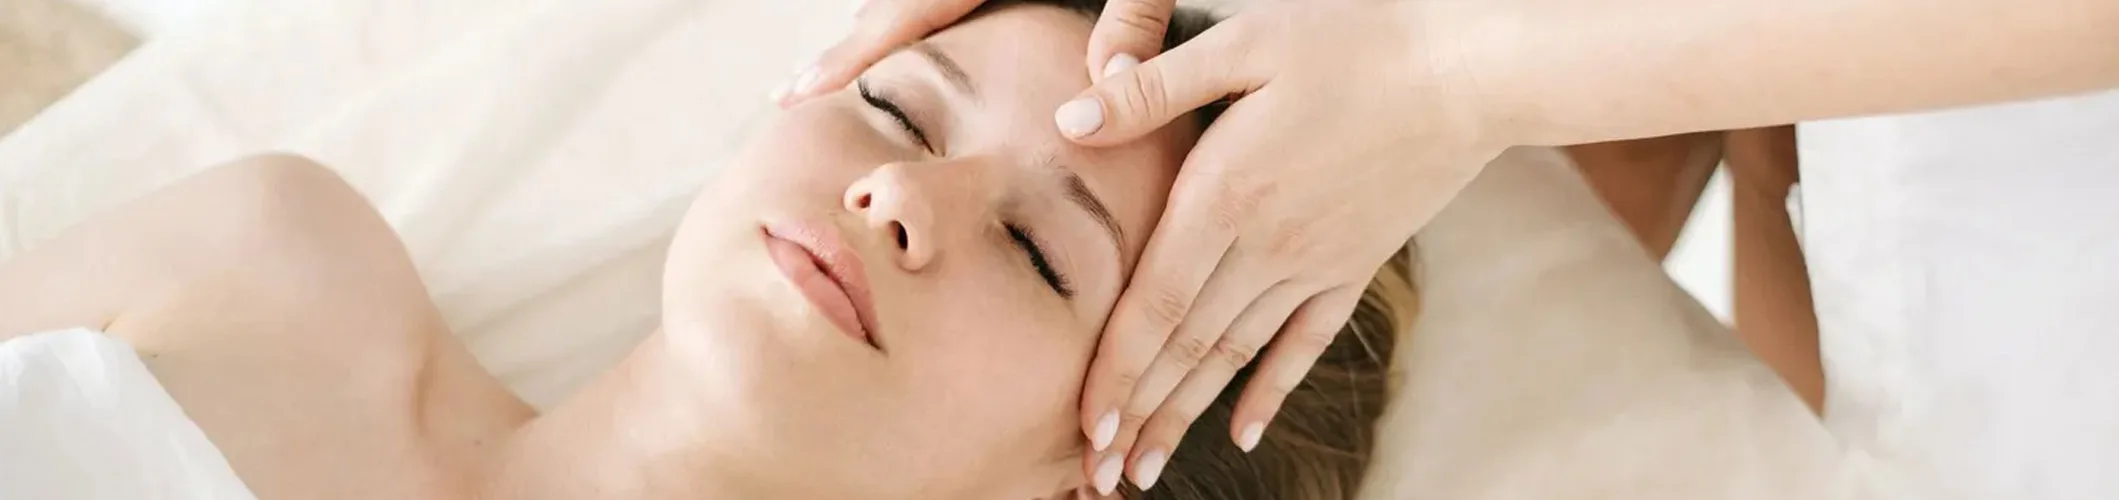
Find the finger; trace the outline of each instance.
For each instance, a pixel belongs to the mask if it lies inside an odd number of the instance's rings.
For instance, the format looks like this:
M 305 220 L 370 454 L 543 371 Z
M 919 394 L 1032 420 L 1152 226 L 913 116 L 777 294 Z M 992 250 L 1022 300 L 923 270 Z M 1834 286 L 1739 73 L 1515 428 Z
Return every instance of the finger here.
M 1148 420 L 1133 448 L 1140 451 L 1133 457 L 1131 475 L 1134 483 L 1144 489 L 1150 489 L 1159 478 L 1162 469 L 1182 443 L 1189 429 L 1216 400 L 1233 379 L 1277 333 L 1296 308 L 1312 295 L 1283 282 L 1268 290 L 1237 317 L 1206 358 L 1186 376 L 1176 389 Z
M 1116 450 L 1131 450 L 1136 439 L 1149 420 L 1159 412 L 1168 398 L 1191 373 L 1214 354 L 1224 334 L 1239 315 L 1255 305 L 1272 282 L 1245 275 L 1252 270 L 1230 265 L 1226 257 L 1201 290 L 1191 311 L 1170 336 L 1130 391 L 1115 387 L 1115 394 L 1130 394 L 1120 407 L 1121 425 L 1113 442 Z
M 776 101 L 783 106 L 789 106 L 847 85 L 856 77 L 900 47 L 915 41 L 957 21 L 981 4 L 981 0 L 872 0 L 861 7 L 853 32 L 823 53 L 815 63 L 801 72 L 780 91 L 775 92 Z
M 1160 357 L 1177 326 L 1190 314 L 1199 293 L 1216 266 L 1195 264 L 1169 267 L 1143 265 L 1121 297 L 1107 325 L 1087 378 L 1083 396 L 1085 432 L 1095 451 L 1106 451 L 1119 436 L 1130 436 L 1141 424 L 1152 407 L 1141 408 L 1131 404 L 1147 369 Z M 1164 254 L 1180 252 L 1196 255 L 1222 255 L 1228 245 L 1199 247 L 1199 252 L 1184 243 L 1164 242 Z M 1181 378 L 1181 373 L 1160 390 L 1165 394 Z M 1156 239 L 1171 240 L 1176 238 L 1151 236 L 1150 252 L 1157 246 Z M 1213 262 L 1219 258 L 1201 258 L 1198 262 Z
M 1126 455 L 1118 450 L 1109 450 L 1104 452 L 1092 451 L 1085 454 L 1084 469 L 1089 479 L 1089 490 L 1103 496 L 1113 495 L 1122 479 Z
M 1120 408 L 1130 399 L 1144 370 L 1159 354 L 1175 329 L 1189 314 L 1199 293 L 1235 240 L 1237 219 L 1226 212 L 1230 183 L 1221 180 L 1212 168 L 1181 169 L 1155 234 L 1151 235 L 1133 276 L 1122 293 L 1105 328 L 1085 382 L 1081 423 L 1093 446 L 1084 465 L 1098 488 L 1116 485 L 1135 432 L 1119 433 L 1120 429 L 1140 429 L 1146 414 L 1126 414 Z
M 1249 62 L 1239 58 L 1242 54 L 1232 20 L 1208 31 L 1196 39 L 1127 71 L 1107 77 L 1055 111 L 1055 123 L 1063 134 L 1079 143 L 1094 146 L 1106 146 L 1127 142 L 1153 131 L 1191 111 L 1229 96 L 1244 94 L 1264 84 L 1264 77 L 1248 66 Z
M 1231 254 L 1226 255 L 1200 290 L 1191 310 L 1168 338 L 1132 388 L 1116 387 L 1114 393 L 1129 394 L 1121 408 L 1121 422 L 1146 422 L 1184 380 L 1212 354 L 1235 319 L 1256 303 L 1278 276 L 1261 279 L 1252 274 L 1256 271 L 1233 263 Z M 1122 425 L 1118 433 L 1123 438 L 1137 433 L 1141 429 Z
M 1108 319 L 1084 385 L 1082 428 L 1096 451 L 1106 451 L 1122 426 L 1121 406 L 1131 397 L 1144 371 L 1163 349 L 1174 330 L 1190 313 L 1197 296 L 1234 241 L 1235 219 L 1215 212 L 1224 206 L 1222 189 L 1228 185 L 1204 169 L 1180 172 L 1156 232 L 1150 236 L 1136 270 Z M 1122 427 L 1137 428 L 1137 422 Z
M 1176 9 L 1176 0 L 1115 0 L 1107 3 L 1091 35 L 1088 48 L 1088 67 L 1095 81 L 1138 65 L 1142 61 L 1151 59 L 1160 54 L 1170 22 Z
M 1231 421 L 1232 437 L 1241 449 L 1248 451 L 1255 448 L 1288 395 L 1298 387 L 1317 360 L 1336 339 L 1359 303 L 1365 288 L 1361 283 L 1337 288 L 1311 298 L 1294 311 L 1285 325 L 1274 338 L 1240 397 Z

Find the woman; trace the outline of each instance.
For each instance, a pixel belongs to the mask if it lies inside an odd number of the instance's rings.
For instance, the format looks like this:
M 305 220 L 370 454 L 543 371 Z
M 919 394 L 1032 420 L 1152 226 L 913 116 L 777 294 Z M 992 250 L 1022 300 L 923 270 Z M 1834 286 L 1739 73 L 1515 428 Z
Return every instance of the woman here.
M 752 142 L 717 186 L 702 193 L 673 240 L 665 276 L 663 325 L 615 369 L 552 411 L 538 415 L 485 372 L 446 331 L 395 236 L 358 195 L 324 169 L 294 157 L 260 157 L 211 171 L 111 213 L 0 269 L 0 335 L 16 347 L 85 336 L 125 341 L 249 489 L 262 498 L 1032 498 L 1088 496 L 1092 474 L 1109 494 L 1118 469 L 1082 470 L 1072 411 L 1096 334 L 1145 243 L 1180 159 L 1202 126 L 1187 120 L 1127 146 L 1090 150 L 1053 135 L 1047 112 L 1087 83 L 1073 59 L 1085 45 L 1094 12 L 1025 1 L 1000 3 L 877 64 L 853 87 L 789 110 Z M 1225 396 L 1199 430 L 1201 445 L 1172 463 L 1153 494 L 1161 498 L 1346 498 L 1359 482 L 1369 449 L 1368 427 L 1382 410 L 1387 352 L 1413 306 L 1405 260 L 1379 274 L 1356 320 L 1330 341 L 1327 365 L 1290 392 L 1289 424 L 1253 436 L 1249 455 L 1230 443 Z M 0 454 L 64 453 L 60 450 L 12 449 Z
M 1146 45 L 1177 0 L 1129 0 L 1100 21 L 1086 67 L 1101 80 L 1054 113 L 1063 134 L 1085 145 L 1121 144 L 1198 105 L 1236 99 L 1190 157 L 1141 267 L 1116 310 L 1088 379 L 1079 424 L 1101 453 L 1132 457 L 1134 475 L 1151 473 L 1139 458 L 1180 436 L 1200 394 L 1220 392 L 1230 381 L 1198 355 L 1220 345 L 1253 346 L 1279 335 L 1279 325 L 1225 329 L 1234 315 L 1331 316 L 1352 303 L 1343 291 L 1449 202 L 1501 148 L 1513 145 L 1564 145 L 2105 92 L 2054 108 L 2113 109 L 2119 73 L 2119 4 L 2105 0 L 2059 0 L 2028 8 L 2012 0 L 1918 1 L 1566 0 L 1262 2 L 1192 44 L 1159 56 Z M 1847 317 L 1848 323 L 1899 325 L 1876 336 L 1926 337 L 1944 323 L 2061 316 L 2081 330 L 2107 323 L 2101 301 L 2044 292 L 2035 301 L 1985 285 L 1990 273 L 1973 265 L 1936 276 L 1930 270 L 1964 262 L 1963 255 L 1998 255 L 1991 246 L 1959 245 L 1884 278 L 1901 284 L 1892 296 L 1864 297 L 1880 315 Z M 796 80 L 782 102 L 800 102 L 814 91 L 831 88 L 889 47 L 967 11 L 967 0 L 874 0 L 859 29 Z M 2110 147 L 2098 144 L 2112 119 L 2049 133 L 2087 138 L 2057 143 L 2059 149 L 2099 148 L 2042 172 L 2040 189 L 2012 196 L 2037 214 L 1961 226 L 1984 234 L 2033 227 L 2046 220 L 2119 210 L 2093 187 L 2109 169 Z M 1989 479 L 1978 490 L 1999 496 L 2033 494 L 2025 484 L 2077 484 L 2086 496 L 2109 496 L 2119 488 L 2096 473 L 2054 478 L 2047 469 L 2081 463 L 2080 440 L 2054 433 L 2007 479 Z M 2106 336 L 2086 334 L 2029 346 L 2059 363 L 2026 363 L 2012 384 L 2024 389 L 2070 384 Z M 2119 294 L 2066 259 L 2019 249 L 1997 262 L 2056 262 L 2028 273 L 2019 291 L 2078 290 Z M 1886 248 L 1885 254 L 1849 258 L 1847 268 L 1914 257 L 1909 248 L 1964 233 L 1919 227 L 1888 238 L 1847 241 L 1840 249 Z M 2114 405 L 2061 405 L 2014 419 L 2029 427 L 2065 426 L 2074 436 L 2113 436 L 2107 430 L 2047 415 L 2090 412 L 2112 416 Z M 1928 392 L 1964 386 L 1962 372 L 1996 374 L 1979 355 L 1927 371 Z M 1314 353 L 1286 345 L 1267 354 L 1266 378 L 1298 377 Z M 1963 452 L 1925 477 L 1941 485 L 1978 472 L 1983 452 Z M 1240 404 L 1238 426 L 1269 421 L 1279 405 L 1268 390 Z M 2026 176 L 2014 165 L 1991 168 L 1993 178 L 1953 183 L 1976 193 L 2016 184 Z M 1845 196 L 1877 219 L 1933 227 L 1936 218 L 1884 214 L 1897 204 Z M 1993 432 L 1977 445 L 1998 456 L 2022 450 L 2006 432 Z M 1891 317 L 1899 311 L 1963 293 L 1929 316 Z M 2084 248 L 2119 248 L 2119 239 L 2067 236 Z M 1990 396 L 1967 394 L 1962 409 L 2003 406 Z M 2044 403 L 2092 399 L 2109 387 L 2042 399 Z M 1993 353 L 1997 345 L 1905 349 Z M 1781 351 L 1807 351 L 1796 324 Z M 2028 123 L 2050 122 L 2049 109 L 2021 109 Z M 1777 310 L 1802 308 L 1803 297 L 1775 297 Z M 1953 220 L 1989 221 L 1985 211 L 1971 211 Z M 1810 372 L 1816 366 L 1799 359 L 1780 367 Z M 2083 303 L 2057 312 L 2038 304 Z M 1819 390 L 1814 371 L 1798 382 Z M 1781 273 L 1802 269 L 1776 258 Z M 1967 285 L 1937 290 L 1943 278 Z M 1767 252 L 1792 253 L 1781 241 Z M 2063 237 L 2040 231 L 2025 239 Z M 1935 420 L 1905 426 L 1938 428 Z

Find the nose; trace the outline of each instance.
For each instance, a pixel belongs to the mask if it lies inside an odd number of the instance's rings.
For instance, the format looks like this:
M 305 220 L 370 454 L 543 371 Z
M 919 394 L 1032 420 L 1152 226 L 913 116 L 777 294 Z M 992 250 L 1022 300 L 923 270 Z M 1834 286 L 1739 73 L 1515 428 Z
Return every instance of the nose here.
M 967 188 L 973 174 L 967 170 L 950 169 L 945 166 L 909 163 L 891 163 L 877 168 L 848 187 L 843 198 L 844 208 L 863 218 L 874 235 L 894 243 L 898 251 L 898 265 L 909 271 L 916 271 L 932 265 L 941 257 L 943 243 L 948 237 L 947 230 L 937 218 L 940 213 L 952 218 L 977 215 L 967 203 L 975 195 Z

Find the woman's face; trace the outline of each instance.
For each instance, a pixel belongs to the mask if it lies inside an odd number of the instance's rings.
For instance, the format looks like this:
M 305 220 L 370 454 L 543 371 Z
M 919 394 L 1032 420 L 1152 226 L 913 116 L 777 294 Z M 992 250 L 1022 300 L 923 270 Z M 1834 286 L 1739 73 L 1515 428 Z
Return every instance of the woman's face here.
M 1092 20 L 1077 13 L 1041 6 L 1012 7 L 950 28 L 877 64 L 855 87 L 796 107 L 777 117 L 694 206 L 673 244 L 665 282 L 665 339 L 677 354 L 695 362 L 704 404 L 715 405 L 707 432 L 746 443 L 743 456 L 764 475 L 800 474 L 824 493 L 886 498 L 1033 498 L 1080 486 L 1078 387 L 1104 321 L 1149 236 L 1183 156 L 1199 132 L 1187 119 L 1132 145 L 1091 150 L 1068 143 L 1053 125 L 1052 111 L 1090 84 L 1081 61 Z

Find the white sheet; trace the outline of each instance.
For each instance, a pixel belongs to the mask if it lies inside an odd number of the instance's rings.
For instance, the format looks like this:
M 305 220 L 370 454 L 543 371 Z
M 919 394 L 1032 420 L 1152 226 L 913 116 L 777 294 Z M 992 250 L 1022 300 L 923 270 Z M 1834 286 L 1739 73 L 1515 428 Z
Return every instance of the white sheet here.
M 653 323 L 663 242 L 687 201 L 768 108 L 761 96 L 849 24 L 850 3 L 677 0 L 349 0 L 245 3 L 213 19 L 213 28 L 156 37 L 132 57 L 0 143 L 0 259 L 34 245 L 93 211 L 150 190 L 211 163 L 262 149 L 294 149 L 340 169 L 401 232 L 445 316 L 483 363 L 534 404 L 548 405 L 623 354 Z M 1530 203 L 1474 202 L 1481 210 L 1453 209 L 1422 248 L 1430 305 L 1408 352 L 1408 392 L 1395 404 L 1371 498 L 1402 498 L 1417 491 L 1452 498 L 1822 498 L 1802 492 L 1829 487 L 1829 440 L 1757 363 L 1733 350 L 1727 334 L 1647 260 L 1554 156 L 1518 152 L 1522 175 L 1496 174 L 1479 192 L 1523 190 Z M 1542 244 L 1493 243 L 1503 237 Z
M 0 343 L 0 499 L 134 500 L 139 499 L 198 500 L 250 500 L 256 498 L 237 476 L 219 450 L 175 402 L 128 344 L 91 329 L 72 329 L 16 337 Z
M 1516 149 L 1501 157 L 1418 237 L 1424 304 L 1420 325 L 1397 354 L 1408 385 L 1397 395 L 1383 433 L 1394 450 L 1378 464 L 1365 499 L 1848 499 L 1852 484 L 1840 468 L 1841 449 L 1785 385 L 1708 312 L 1668 278 L 1594 196 L 1562 154 L 1548 149 Z
M 219 27 L 155 39 L 0 144 L 0 258 L 45 239 L 92 211 L 138 195 L 210 164 L 265 149 L 294 150 L 337 168 L 375 202 L 403 235 L 446 317 L 483 361 L 535 404 L 548 404 L 652 330 L 663 237 L 702 183 L 767 107 L 765 91 L 847 25 L 845 5 L 683 0 L 589 2 L 503 0 L 286 2 L 245 3 L 215 21 Z
M 168 33 L 205 23 L 196 22 L 208 15 L 210 11 L 253 0 L 67 0 L 89 7 L 124 26 L 133 34 L 144 39 L 159 33 Z
M 1831 428 L 1880 464 L 1878 470 L 1909 498 L 2119 499 L 2119 367 L 2119 197 L 2119 89 L 2101 94 L 1929 113 L 1812 123 L 1799 126 L 1807 252 L 1820 318 Z

